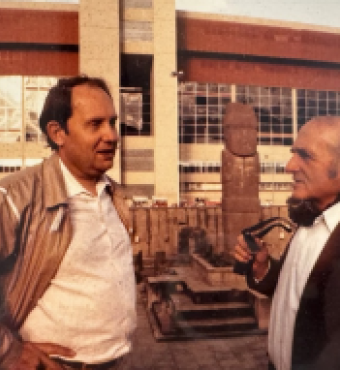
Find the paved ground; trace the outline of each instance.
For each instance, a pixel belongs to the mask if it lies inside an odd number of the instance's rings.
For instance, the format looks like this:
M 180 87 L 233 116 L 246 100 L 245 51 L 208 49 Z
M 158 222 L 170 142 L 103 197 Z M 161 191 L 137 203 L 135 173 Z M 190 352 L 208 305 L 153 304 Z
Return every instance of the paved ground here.
M 220 370 L 224 369 L 233 370 L 267 370 L 266 345 L 266 336 L 254 336 L 209 340 L 201 340 L 181 342 L 156 342 L 153 337 L 147 317 L 145 308 L 140 295 L 138 305 L 138 328 L 136 334 L 134 350 L 127 362 L 122 366 L 122 370 Z

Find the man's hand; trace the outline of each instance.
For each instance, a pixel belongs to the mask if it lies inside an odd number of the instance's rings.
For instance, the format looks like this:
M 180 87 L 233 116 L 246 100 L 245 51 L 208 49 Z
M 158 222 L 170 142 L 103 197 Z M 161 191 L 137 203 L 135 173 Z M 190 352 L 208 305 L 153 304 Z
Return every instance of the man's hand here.
M 67 357 L 71 357 L 75 356 L 74 351 L 65 347 L 58 345 L 50 343 L 39 343 L 23 342 L 23 349 L 20 357 L 13 367 L 9 370 L 60 370 L 64 369 L 61 365 L 57 363 L 50 358 L 49 355 L 58 355 Z
M 255 252 L 254 262 L 252 268 L 254 278 L 261 280 L 265 275 L 268 269 L 269 265 L 269 255 L 267 247 L 265 242 L 255 238 L 255 240 L 260 249 L 256 254 Z M 247 244 L 244 239 L 242 234 L 237 237 L 237 244 L 234 248 L 233 258 L 238 261 L 242 263 L 247 263 L 253 258 L 254 254 L 250 250 Z

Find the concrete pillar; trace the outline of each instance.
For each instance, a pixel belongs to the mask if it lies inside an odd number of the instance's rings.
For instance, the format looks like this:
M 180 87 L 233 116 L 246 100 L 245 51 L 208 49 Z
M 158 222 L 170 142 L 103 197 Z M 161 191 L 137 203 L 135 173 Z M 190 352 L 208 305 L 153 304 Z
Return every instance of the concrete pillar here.
M 120 74 L 120 21 L 119 16 L 120 12 L 119 5 L 119 0 L 80 0 L 79 10 L 80 60 L 80 73 L 101 77 L 105 79 L 109 86 L 113 96 L 117 113 L 119 116 L 119 96 Z M 120 153 L 117 152 L 113 169 L 108 172 L 115 180 L 120 181 Z M 120 125 L 117 121 L 117 129 Z
M 177 77 L 171 74 L 177 70 L 176 51 L 176 21 L 175 0 L 156 0 L 153 2 L 154 10 L 154 56 L 152 72 L 153 74 L 152 102 L 153 106 L 153 120 L 155 171 L 155 195 L 159 197 L 167 197 L 169 204 L 179 201 L 179 184 L 178 161 L 179 156 L 178 139 L 177 88 Z

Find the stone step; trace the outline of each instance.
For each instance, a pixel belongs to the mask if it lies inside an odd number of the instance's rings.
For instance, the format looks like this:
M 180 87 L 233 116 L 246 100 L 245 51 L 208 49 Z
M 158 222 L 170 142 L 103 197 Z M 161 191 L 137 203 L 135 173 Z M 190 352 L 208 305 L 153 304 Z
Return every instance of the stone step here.
M 222 286 L 218 287 L 209 285 L 204 282 L 196 281 L 194 285 L 191 278 L 188 282 L 188 278 L 176 274 L 174 275 L 148 276 L 147 283 L 150 288 L 157 286 L 163 290 L 164 294 L 169 296 L 170 294 L 178 292 L 185 292 L 195 304 L 213 303 L 242 302 L 246 303 L 250 302 L 250 295 L 248 290 L 239 290 Z
M 198 304 L 193 302 L 190 297 L 183 293 L 174 293 L 170 294 L 170 298 L 174 306 L 176 317 L 181 318 L 186 320 L 203 319 L 207 317 L 221 318 L 226 317 L 232 317 L 253 316 L 254 314 L 252 306 L 248 303 L 244 302 L 236 302 L 218 303 L 218 302 Z
M 178 276 L 184 283 L 186 288 L 192 299 L 196 303 L 223 302 L 249 302 L 249 291 L 246 289 L 242 289 L 231 287 L 226 284 L 217 285 L 213 285 L 201 279 L 203 278 L 196 273 L 198 272 L 186 267 L 175 267 L 174 270 Z
M 170 293 L 170 297 L 178 309 L 183 310 L 191 309 L 196 310 L 214 307 L 213 308 L 217 309 L 221 309 L 230 307 L 245 307 L 249 305 L 247 302 L 231 302 L 233 301 L 225 302 L 216 302 L 200 303 L 196 303 L 192 301 L 191 297 L 187 294 L 183 292 L 179 292 L 175 293 Z
M 257 327 L 256 319 L 252 317 L 233 317 L 231 318 L 211 318 L 203 320 L 197 320 L 183 321 L 179 320 L 176 322 L 177 330 L 183 332 L 187 332 L 210 333 L 215 333 L 233 331 L 243 331 L 250 330 L 258 328 Z
M 186 330 L 179 330 L 175 328 L 167 332 L 163 332 L 158 320 L 152 311 L 148 311 L 148 314 L 152 329 L 154 337 L 158 342 L 179 341 L 191 340 L 202 339 L 207 339 L 230 338 L 245 336 L 259 335 L 263 335 L 267 334 L 267 331 L 256 327 L 250 329 L 244 330 L 245 329 L 239 330 L 232 330 L 229 326 L 228 330 L 219 330 L 207 332 L 196 331 L 190 327 L 186 328 Z
M 256 319 L 252 316 L 240 317 L 208 317 L 196 319 L 185 320 L 184 317 L 178 316 L 174 313 L 172 307 L 164 302 L 155 302 L 152 306 L 152 311 L 159 330 L 160 334 L 164 336 L 191 337 L 207 335 L 216 336 L 222 336 L 232 332 L 236 332 L 241 333 L 242 331 L 246 332 L 258 330 Z
M 194 303 L 198 304 L 211 303 L 216 302 L 214 303 L 241 302 L 249 303 L 249 292 L 246 290 L 242 291 L 234 289 L 205 289 L 204 286 L 201 290 L 197 284 L 194 289 L 189 285 L 187 285 L 188 289 L 188 293 Z
M 216 287 L 207 286 L 205 282 L 196 281 L 194 292 L 190 288 L 186 277 L 179 275 L 173 275 L 150 277 L 147 280 L 148 291 L 157 295 L 157 300 L 147 299 L 150 303 L 149 307 L 150 321 L 156 341 L 188 340 L 206 338 L 218 338 L 265 334 L 267 331 L 258 327 L 250 297 L 249 292 L 232 289 L 224 286 Z

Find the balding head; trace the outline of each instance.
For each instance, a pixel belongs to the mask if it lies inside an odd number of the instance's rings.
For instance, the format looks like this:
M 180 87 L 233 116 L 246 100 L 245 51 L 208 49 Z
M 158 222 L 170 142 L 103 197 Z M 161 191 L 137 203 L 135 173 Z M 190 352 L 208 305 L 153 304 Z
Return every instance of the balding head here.
M 324 142 L 336 160 L 340 160 L 340 117 L 336 116 L 317 116 L 309 121 L 302 127 L 300 131 L 308 130 L 312 130 L 314 134 L 319 136 Z
M 293 190 L 293 197 L 302 200 L 310 199 L 316 204 L 318 209 L 322 210 L 335 200 L 340 192 L 340 117 L 323 116 L 325 117 L 317 117 L 306 123 L 300 130 L 292 148 L 293 156 L 286 166 L 286 171 L 293 174 L 294 185 Z

